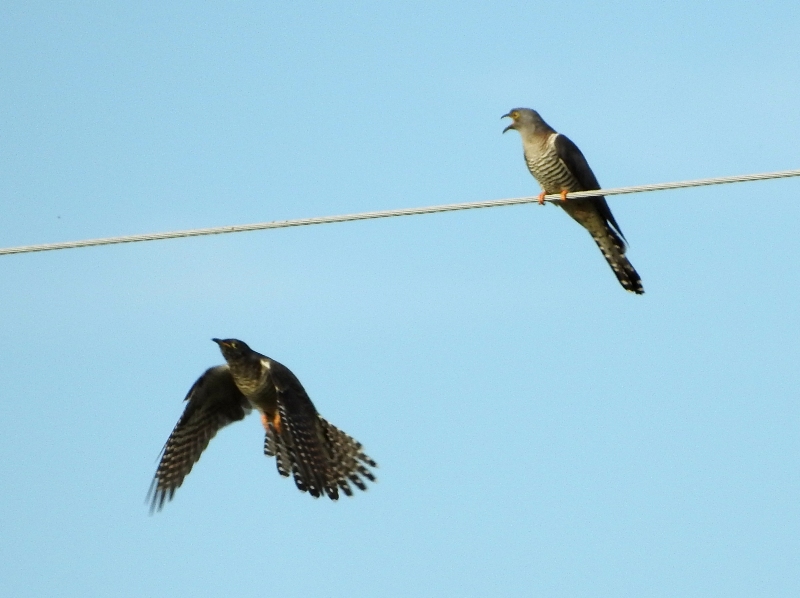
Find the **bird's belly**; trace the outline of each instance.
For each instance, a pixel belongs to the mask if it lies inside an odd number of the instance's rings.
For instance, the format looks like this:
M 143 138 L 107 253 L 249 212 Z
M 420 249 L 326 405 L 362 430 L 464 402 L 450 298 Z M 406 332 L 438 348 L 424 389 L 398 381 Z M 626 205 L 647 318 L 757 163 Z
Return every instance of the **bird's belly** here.
M 277 411 L 277 394 L 272 384 L 267 384 L 265 388 L 263 388 L 256 392 L 246 395 L 246 396 L 252 407 L 266 414 L 271 415 Z
M 526 158 L 526 163 L 531 173 L 537 180 L 543 189 L 548 194 L 557 194 L 564 190 L 573 192 L 581 190 L 579 183 L 563 163 L 554 152 L 548 152 L 534 159 Z

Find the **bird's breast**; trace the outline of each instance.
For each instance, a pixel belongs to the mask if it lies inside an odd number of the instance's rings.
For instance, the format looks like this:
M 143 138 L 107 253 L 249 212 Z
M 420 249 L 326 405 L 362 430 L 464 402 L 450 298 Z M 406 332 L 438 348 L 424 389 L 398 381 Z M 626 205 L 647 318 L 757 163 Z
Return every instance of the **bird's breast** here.
M 277 393 L 274 384 L 269 379 L 256 390 L 245 395 L 253 407 L 266 414 L 274 414 L 277 410 Z
M 557 194 L 563 190 L 570 191 L 579 191 L 581 186 L 558 155 L 552 140 L 542 147 L 534 148 L 525 147 L 525 159 L 529 170 L 547 194 Z

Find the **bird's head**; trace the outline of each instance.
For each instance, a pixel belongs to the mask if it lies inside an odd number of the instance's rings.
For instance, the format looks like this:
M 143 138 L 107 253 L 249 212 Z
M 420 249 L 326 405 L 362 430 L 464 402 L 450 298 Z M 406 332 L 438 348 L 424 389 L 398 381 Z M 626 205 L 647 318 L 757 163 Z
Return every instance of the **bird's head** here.
M 226 361 L 229 362 L 238 360 L 250 354 L 252 350 L 250 348 L 246 343 L 237 339 L 220 339 L 214 338 L 213 341 L 217 343 Z
M 515 108 L 500 118 L 511 118 L 513 122 L 504 129 L 503 133 L 511 129 L 517 130 L 521 133 L 528 133 L 549 132 L 550 128 L 543 120 L 537 112 L 528 108 Z

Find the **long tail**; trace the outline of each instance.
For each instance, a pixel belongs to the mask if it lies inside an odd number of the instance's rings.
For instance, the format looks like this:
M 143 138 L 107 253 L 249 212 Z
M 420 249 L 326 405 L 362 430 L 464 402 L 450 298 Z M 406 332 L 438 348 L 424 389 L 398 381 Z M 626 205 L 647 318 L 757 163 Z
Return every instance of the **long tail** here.
M 313 426 L 313 433 L 306 433 L 309 427 L 283 416 L 281 430 L 277 429 L 272 421 L 267 422 L 264 449 L 265 456 L 275 456 L 278 472 L 283 476 L 293 475 L 297 486 L 302 492 L 308 492 L 316 498 L 325 495 L 336 501 L 339 496 L 339 489 L 348 496 L 354 495 L 350 483 L 364 491 L 368 489 L 363 479 L 375 482 L 377 478 L 367 467 L 376 468 L 377 464 L 363 451 L 362 445 L 317 414 L 314 420 L 318 427 Z M 309 438 L 318 440 L 310 443 Z
M 589 231 L 624 289 L 635 294 L 644 294 L 641 278 L 625 255 L 626 249 L 625 243 L 620 236 L 607 224 L 602 231 Z
M 349 481 L 364 492 L 368 489 L 361 477 L 373 482 L 377 479 L 367 467 L 377 467 L 376 463 L 364 451 L 360 443 L 328 422 L 320 416 L 318 421 L 321 425 L 331 459 L 330 463 L 331 467 L 330 472 L 332 477 L 347 496 L 352 496 L 352 490 L 349 485 Z

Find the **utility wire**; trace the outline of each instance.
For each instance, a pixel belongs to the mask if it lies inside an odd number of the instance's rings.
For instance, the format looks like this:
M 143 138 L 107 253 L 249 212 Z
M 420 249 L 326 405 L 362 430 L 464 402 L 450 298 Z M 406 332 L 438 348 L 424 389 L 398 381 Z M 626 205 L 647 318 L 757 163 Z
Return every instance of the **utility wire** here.
M 472 209 L 506 206 L 533 203 L 539 200 L 538 196 L 471 202 L 424 207 L 377 211 L 335 216 L 328 216 L 250 224 L 197 229 L 159 233 L 144 234 L 15 247 L 0 249 L 0 256 L 4 255 L 39 252 L 84 247 L 201 236 L 332 223 L 447 212 Z M 784 178 L 800 176 L 800 169 L 774 172 L 702 179 L 678 182 L 662 183 L 569 193 L 568 198 L 594 197 L 600 195 L 607 196 L 743 182 Z M 557 204 L 562 200 L 559 194 L 545 196 L 543 200 Z

